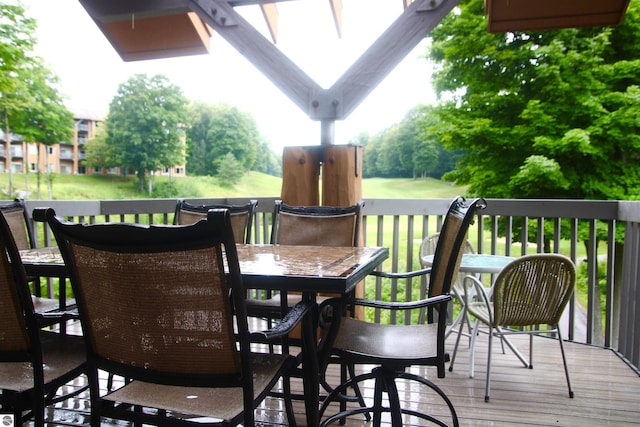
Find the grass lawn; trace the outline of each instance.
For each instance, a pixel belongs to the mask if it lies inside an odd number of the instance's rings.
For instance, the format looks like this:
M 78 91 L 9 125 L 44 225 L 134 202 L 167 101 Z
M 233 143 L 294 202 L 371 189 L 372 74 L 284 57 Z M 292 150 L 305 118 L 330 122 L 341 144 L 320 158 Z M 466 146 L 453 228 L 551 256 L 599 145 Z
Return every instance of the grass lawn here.
M 172 178 L 161 176 L 155 178 L 156 197 L 216 197 L 271 196 L 276 197 L 280 195 L 282 179 L 257 172 L 246 173 L 239 183 L 232 187 L 221 186 L 215 177 L 186 177 Z M 52 200 L 105 200 L 147 198 L 148 194 L 137 192 L 137 179 L 132 176 L 124 177 L 117 175 L 78 175 L 52 174 Z M 363 194 L 365 198 L 452 198 L 464 192 L 464 188 L 454 186 L 448 183 L 430 178 L 425 180 L 417 179 L 390 179 L 372 178 L 363 180 Z M 27 199 L 49 199 L 46 176 L 41 175 L 39 196 L 37 174 L 13 174 L 14 192 L 18 192 Z M 0 188 L 3 192 L 3 199 L 13 199 L 8 193 L 9 175 L 3 172 L 0 176 Z

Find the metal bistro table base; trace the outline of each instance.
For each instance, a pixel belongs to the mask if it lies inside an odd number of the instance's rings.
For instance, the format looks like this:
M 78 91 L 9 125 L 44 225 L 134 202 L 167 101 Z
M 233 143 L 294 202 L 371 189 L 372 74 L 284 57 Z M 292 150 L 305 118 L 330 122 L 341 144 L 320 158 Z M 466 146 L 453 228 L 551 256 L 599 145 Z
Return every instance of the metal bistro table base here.
M 348 295 L 356 285 L 388 257 L 388 249 L 383 247 L 330 247 L 308 246 L 266 245 L 237 245 L 240 267 L 244 286 L 249 289 L 265 289 L 302 292 L 304 298 L 314 300 L 317 293 L 333 293 Z M 68 277 L 67 271 L 57 247 L 48 247 L 21 251 L 20 254 L 27 274 L 54 277 Z M 303 351 L 303 367 L 314 371 L 316 375 L 310 375 L 315 381 L 304 385 L 307 422 L 309 426 L 317 426 L 319 422 L 319 382 L 317 353 L 315 337 L 305 337 Z M 310 330 L 316 331 L 315 325 Z

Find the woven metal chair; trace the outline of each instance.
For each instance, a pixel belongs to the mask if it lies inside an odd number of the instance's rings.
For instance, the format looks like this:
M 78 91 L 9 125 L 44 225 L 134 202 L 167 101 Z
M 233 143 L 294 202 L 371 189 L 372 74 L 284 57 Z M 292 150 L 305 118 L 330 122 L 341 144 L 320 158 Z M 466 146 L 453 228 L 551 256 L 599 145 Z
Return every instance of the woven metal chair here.
M 257 200 L 251 200 L 247 203 L 242 205 L 208 204 L 194 205 L 184 200 L 178 200 L 175 211 L 174 220 L 174 225 L 184 225 L 194 223 L 201 219 L 206 218 L 207 214 L 210 209 L 227 209 L 231 216 L 231 222 L 236 243 L 251 243 L 254 215 L 255 209 L 258 203 Z
M 100 426 L 101 416 L 154 425 L 255 425 L 254 411 L 281 377 L 297 366 L 298 360 L 291 355 L 252 353 L 250 347 L 252 337 L 277 338 L 286 334 L 312 309 L 301 302 L 275 330 L 251 333 L 248 328 L 244 292 L 229 210 L 210 210 L 205 221 L 178 227 L 119 224 L 71 224 L 56 216 L 52 209 L 34 211 L 34 216 L 46 219 L 55 235 L 70 273 L 87 345 L 92 427 Z M 127 379 L 122 387 L 104 395 L 98 384 L 98 369 Z
M 0 408 L 0 412 L 13 414 L 15 425 L 21 425 L 32 417 L 36 427 L 45 426 L 45 407 L 75 396 L 87 388 L 70 387 L 61 392 L 61 387 L 86 373 L 86 361 L 83 337 L 66 334 L 61 334 L 40 329 L 50 323 L 46 313 L 39 313 L 35 311 L 25 273 L 15 241 L 3 212 L 0 216 Z
M 342 400 L 348 388 L 355 388 L 359 382 L 371 379 L 375 381 L 373 405 L 346 409 L 342 404 L 339 412 L 326 418 L 321 425 L 325 426 L 357 414 L 373 414 L 373 425 L 380 426 L 383 412 L 390 412 L 392 426 L 401 426 L 403 414 L 417 417 L 424 421 L 440 425 L 448 425 L 446 421 L 432 415 L 401 406 L 395 381 L 399 379 L 413 380 L 435 391 L 448 406 L 451 425 L 458 426 L 457 414 L 451 402 L 443 391 L 431 381 L 421 376 L 406 372 L 406 368 L 416 365 L 436 366 L 439 379 L 445 377 L 445 363 L 450 359 L 445 350 L 445 338 L 447 322 L 447 306 L 451 299 L 449 292 L 459 266 L 468 228 L 477 210 L 487 206 L 483 199 L 477 199 L 468 203 L 462 198 L 457 198 L 450 205 L 438 241 L 432 268 L 405 273 L 374 272 L 379 276 L 390 278 L 404 278 L 427 274 L 431 275 L 428 298 L 410 302 L 392 302 L 355 299 L 347 302 L 337 299 L 326 301 L 324 312 L 328 307 L 331 313 L 343 313 L 334 317 L 320 352 L 321 372 L 331 361 L 351 365 L 378 365 L 371 372 L 352 377 L 331 392 L 322 404 L 321 414 L 325 413 L 331 403 Z M 359 306 L 388 310 L 418 310 L 427 307 L 427 324 L 395 325 L 371 323 L 345 315 L 346 307 Z M 388 406 L 384 406 L 383 395 L 386 391 Z
M 470 376 L 473 377 L 475 343 L 481 322 L 489 327 L 489 333 L 486 382 L 485 389 L 485 401 L 490 401 L 490 385 L 493 336 L 499 337 L 513 352 L 525 367 L 533 369 L 533 336 L 543 334 L 556 334 L 559 342 L 570 398 L 574 396 L 571 385 L 566 357 L 559 323 L 564 310 L 575 288 L 575 266 L 569 258 L 558 254 L 533 254 L 518 258 L 505 267 L 498 275 L 489 294 L 478 280 L 472 276 L 467 276 L 467 287 L 473 287 L 473 291 L 477 296 L 475 301 L 467 300 L 466 305 L 468 313 L 476 318 L 472 336 L 470 359 Z M 529 334 L 529 361 L 524 357 L 507 337 L 514 334 Z M 452 359 L 451 370 L 456 355 L 459 339 L 458 335 Z
M 0 210 L 3 214 L 11 232 L 17 248 L 21 250 L 31 249 L 36 247 L 36 241 L 33 235 L 26 206 L 23 199 L 16 199 L 11 204 L 0 205 Z M 61 307 L 61 303 L 59 298 L 52 298 L 42 297 L 39 277 L 27 276 L 27 282 L 32 284 L 33 302 L 34 308 L 37 313 L 49 313 L 47 317 L 47 322 L 52 325 L 77 317 L 77 313 L 73 313 L 76 303 L 72 300 L 66 300 L 66 307 Z M 58 313 L 57 318 L 55 313 Z

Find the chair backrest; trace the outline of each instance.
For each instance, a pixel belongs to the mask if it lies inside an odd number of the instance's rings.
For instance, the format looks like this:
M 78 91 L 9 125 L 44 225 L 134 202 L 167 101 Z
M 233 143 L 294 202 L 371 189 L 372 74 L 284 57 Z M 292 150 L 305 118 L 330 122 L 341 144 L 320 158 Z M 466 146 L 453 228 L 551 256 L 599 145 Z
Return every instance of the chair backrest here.
M 532 254 L 517 258 L 504 268 L 496 278 L 493 288 L 494 314 L 494 323 L 498 326 L 522 326 L 542 324 L 557 325 L 564 310 L 574 290 L 575 284 L 575 265 L 569 258 L 558 254 Z
M 422 240 L 419 250 L 420 262 L 426 256 L 434 254 L 440 234 L 441 233 L 437 232 L 429 235 Z M 466 254 L 475 254 L 475 249 L 469 240 L 467 239 L 464 244 L 463 253 Z M 423 268 L 427 267 L 423 264 L 422 264 Z
M 211 209 L 224 209 L 228 210 L 231 216 L 231 222 L 236 243 L 251 243 L 252 229 L 255 209 L 257 205 L 257 200 L 251 200 L 247 203 L 242 205 L 223 205 L 225 204 L 194 205 L 189 203 L 184 200 L 178 200 L 175 211 L 174 220 L 174 225 L 185 225 L 194 223 L 207 217 L 207 212 Z
M 452 285 L 455 280 L 465 246 L 469 226 L 472 222 L 476 211 L 486 207 L 486 202 L 482 199 L 475 199 L 468 203 L 460 196 L 454 200 L 450 205 L 440 232 L 435 251 L 429 285 L 429 297 L 436 296 L 449 293 Z
M 357 246 L 359 241 L 360 224 L 363 201 L 349 207 L 309 206 L 290 206 L 277 199 L 275 206 L 271 239 L 271 244 L 332 246 Z
M 37 336 L 37 332 L 38 328 L 35 323 L 33 306 L 24 271 L 13 235 L 3 210 L 0 214 L 0 361 L 18 361 L 35 362 L 34 366 L 38 366 L 33 357 L 40 357 Z
M 0 205 L 0 210 L 3 214 L 13 235 L 13 238 L 19 250 L 30 249 L 35 247 L 35 243 L 29 223 L 29 219 L 25 204 L 22 199 L 16 199 L 14 202 L 6 205 Z
M 92 369 L 103 369 L 128 378 L 176 385 L 243 386 L 246 392 L 252 393 L 251 372 L 249 364 L 249 337 L 240 272 L 229 212 L 225 210 L 210 210 L 206 220 L 180 227 L 148 226 L 129 224 L 74 224 L 57 217 L 51 208 L 36 214 L 46 219 L 54 233 L 69 271 L 87 346 L 88 361 Z M 234 333 L 234 318 L 238 336 L 239 348 Z M 229 271 L 225 275 L 225 263 Z

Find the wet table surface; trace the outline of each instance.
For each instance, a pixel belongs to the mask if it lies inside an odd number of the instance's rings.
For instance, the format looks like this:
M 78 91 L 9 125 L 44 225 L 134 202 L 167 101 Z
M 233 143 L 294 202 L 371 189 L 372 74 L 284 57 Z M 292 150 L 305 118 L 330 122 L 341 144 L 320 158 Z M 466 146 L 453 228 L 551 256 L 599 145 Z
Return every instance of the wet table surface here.
M 251 288 L 315 292 L 348 293 L 360 281 L 388 257 L 388 249 L 383 247 L 331 247 L 309 246 L 267 245 L 237 245 L 240 268 L 245 286 Z M 57 247 L 46 247 L 19 251 L 27 274 L 54 277 L 67 277 L 67 271 L 60 253 Z

